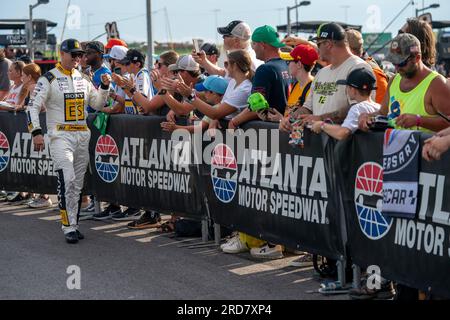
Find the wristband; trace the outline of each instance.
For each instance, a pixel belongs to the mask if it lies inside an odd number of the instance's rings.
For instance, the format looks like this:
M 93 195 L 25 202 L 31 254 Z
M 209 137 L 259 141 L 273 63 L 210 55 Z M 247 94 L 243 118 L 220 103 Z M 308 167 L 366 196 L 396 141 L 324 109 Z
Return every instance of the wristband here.
M 136 92 L 136 88 L 132 88 L 129 90 L 131 94 L 131 96 L 135 96 L 134 95 Z
M 422 125 L 422 117 L 420 115 L 416 115 L 416 125 L 417 127 L 421 127 Z
M 167 91 L 166 89 L 161 89 L 159 93 L 157 94 L 160 95 L 164 95 L 168 92 Z
M 111 87 L 108 85 L 109 86 L 106 85 L 102 82 L 101 83 L 101 87 L 100 85 L 101 89 L 106 90 L 107 90 Z
M 190 92 L 192 93 L 187 97 L 187 99 L 189 102 L 193 102 L 196 98 L 196 94 L 195 91 Z

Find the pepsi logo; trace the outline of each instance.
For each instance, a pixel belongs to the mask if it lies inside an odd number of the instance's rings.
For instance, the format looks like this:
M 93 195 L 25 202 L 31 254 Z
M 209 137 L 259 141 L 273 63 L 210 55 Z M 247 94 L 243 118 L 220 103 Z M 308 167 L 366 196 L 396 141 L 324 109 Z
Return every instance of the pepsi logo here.
M 383 238 L 389 231 L 393 222 L 393 218 L 382 215 L 383 193 L 383 167 L 377 163 L 369 162 L 364 164 L 358 169 L 355 181 L 355 204 L 360 227 L 363 233 L 371 240 L 378 240 Z
M 214 148 L 212 153 L 211 168 L 211 174 L 214 192 L 217 198 L 224 203 L 230 203 L 233 199 L 236 193 L 237 185 L 237 164 L 235 156 L 231 148 L 224 144 L 220 144 Z
M 115 181 L 119 174 L 119 153 L 117 145 L 114 139 L 111 136 L 107 135 L 105 136 L 100 136 L 97 141 L 95 149 L 95 165 L 97 172 L 101 179 L 107 183 L 111 183 Z

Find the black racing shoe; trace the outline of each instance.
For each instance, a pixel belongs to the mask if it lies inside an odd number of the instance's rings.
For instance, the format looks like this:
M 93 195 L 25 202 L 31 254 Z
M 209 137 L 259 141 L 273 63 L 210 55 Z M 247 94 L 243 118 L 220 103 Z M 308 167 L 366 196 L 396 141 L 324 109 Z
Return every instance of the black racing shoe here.
M 66 234 L 65 233 L 65 238 L 67 243 L 71 244 L 75 244 L 78 243 L 79 239 L 77 234 L 78 233 L 74 231 Z
M 118 213 L 122 211 L 121 210 L 120 206 L 118 206 L 110 204 L 105 210 L 97 214 L 94 214 L 93 217 L 94 220 L 100 220 L 98 221 L 106 220 L 112 217 L 113 215 Z
M 158 228 L 162 225 L 160 224 L 161 220 L 160 214 L 155 211 L 146 211 L 138 220 L 131 222 L 126 226 L 131 229 L 145 229 Z
M 79 231 L 77 230 L 76 232 L 79 240 L 83 240 L 85 238 L 83 234 Z
M 119 212 L 117 213 L 112 216 L 112 220 L 117 221 L 133 221 L 138 219 L 141 214 L 141 210 L 139 209 L 129 208 L 123 212 Z

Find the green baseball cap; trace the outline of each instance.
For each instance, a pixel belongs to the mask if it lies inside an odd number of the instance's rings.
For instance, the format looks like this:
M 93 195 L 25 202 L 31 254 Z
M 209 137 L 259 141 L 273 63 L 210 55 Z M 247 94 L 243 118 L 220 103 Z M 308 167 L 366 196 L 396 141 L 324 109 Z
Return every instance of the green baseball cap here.
M 260 42 L 265 43 L 277 48 L 281 48 L 285 46 L 285 44 L 281 43 L 280 38 L 279 40 L 279 35 L 275 29 L 271 26 L 265 25 L 263 26 L 258 28 L 253 32 L 252 39 L 253 42 Z

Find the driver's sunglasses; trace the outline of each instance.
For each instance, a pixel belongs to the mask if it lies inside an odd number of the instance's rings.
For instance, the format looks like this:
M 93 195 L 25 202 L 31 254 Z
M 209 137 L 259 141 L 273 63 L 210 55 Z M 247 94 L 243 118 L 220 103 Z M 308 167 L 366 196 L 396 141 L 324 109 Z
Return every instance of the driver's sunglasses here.
M 398 64 L 392 64 L 395 66 L 399 68 L 401 68 L 405 67 L 412 58 L 414 58 L 414 56 L 410 55 L 406 60 Z
M 82 58 L 84 55 L 84 53 L 78 52 L 73 52 L 72 54 L 71 52 L 71 57 L 74 59 L 78 58 Z

